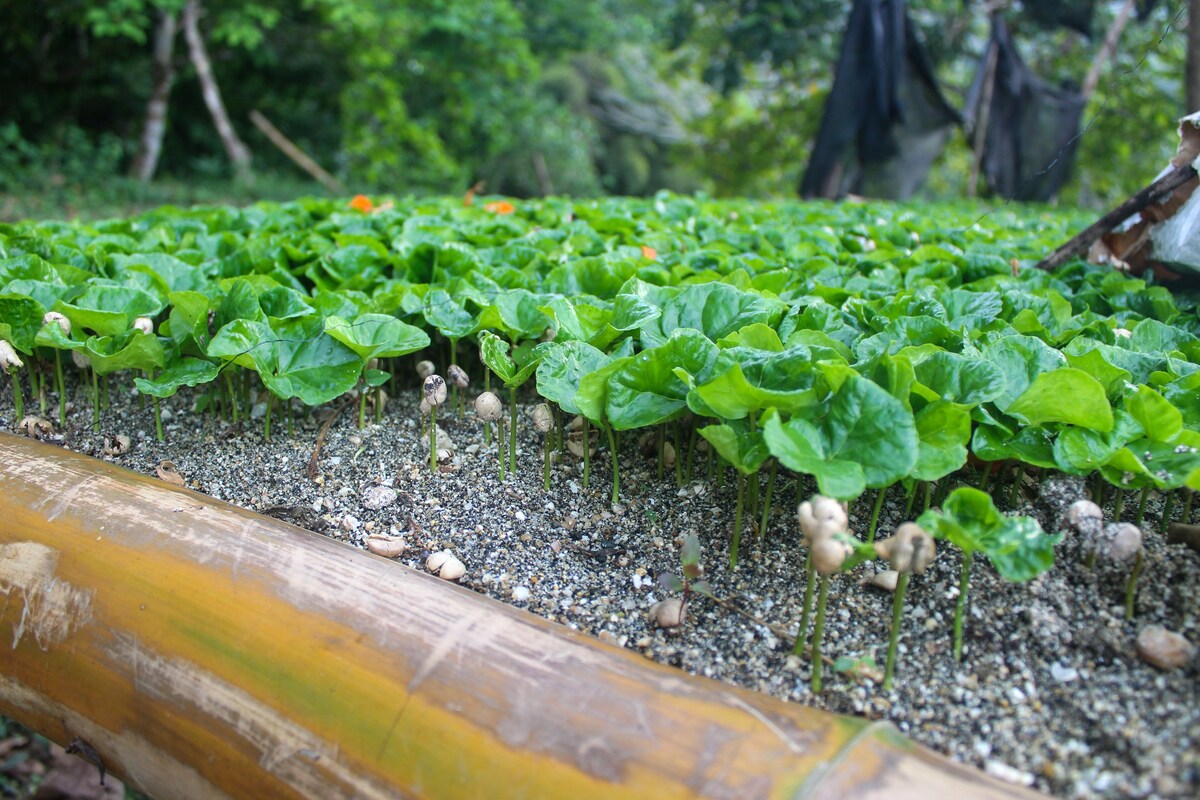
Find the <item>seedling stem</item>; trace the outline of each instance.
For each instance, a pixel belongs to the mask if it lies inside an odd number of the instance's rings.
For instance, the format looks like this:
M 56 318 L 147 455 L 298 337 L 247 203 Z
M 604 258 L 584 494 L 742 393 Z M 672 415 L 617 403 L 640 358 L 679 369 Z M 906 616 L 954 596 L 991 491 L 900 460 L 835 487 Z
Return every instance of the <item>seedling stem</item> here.
M 814 628 L 811 651 L 812 673 L 811 686 L 813 693 L 819 693 L 821 689 L 822 666 L 821 655 L 821 645 L 823 634 L 830 576 L 829 574 L 822 574 L 820 578 L 817 605 L 817 613 Z
M 893 679 L 896 653 L 897 651 L 903 612 L 905 596 L 910 575 L 906 572 L 901 572 L 898 577 L 894 594 L 890 638 L 885 670 L 885 675 L 882 687 L 885 692 L 891 690 Z
M 975 551 L 965 551 L 963 557 L 959 587 L 959 594 L 956 605 L 954 624 L 954 639 L 953 652 L 956 661 L 961 661 L 962 655 L 962 643 L 963 621 L 967 605 L 970 569 Z

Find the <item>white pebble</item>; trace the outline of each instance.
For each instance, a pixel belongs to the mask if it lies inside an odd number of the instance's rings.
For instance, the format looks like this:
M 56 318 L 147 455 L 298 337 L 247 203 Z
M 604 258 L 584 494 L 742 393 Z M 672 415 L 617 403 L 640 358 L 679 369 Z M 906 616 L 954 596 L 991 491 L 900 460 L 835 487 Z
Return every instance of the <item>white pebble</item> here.
M 529 588 L 524 586 L 517 586 L 512 589 L 511 597 L 514 602 L 525 602 L 530 598 L 531 592 Z

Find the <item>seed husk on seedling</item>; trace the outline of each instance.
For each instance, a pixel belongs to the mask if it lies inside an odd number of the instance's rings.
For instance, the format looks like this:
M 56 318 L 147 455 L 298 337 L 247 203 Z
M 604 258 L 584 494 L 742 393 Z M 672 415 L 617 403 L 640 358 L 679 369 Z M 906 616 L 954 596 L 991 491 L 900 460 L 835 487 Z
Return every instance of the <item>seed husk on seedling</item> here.
M 447 378 L 452 388 L 452 403 L 461 421 L 463 410 L 463 400 L 460 394 L 460 389 L 464 394 L 469 385 L 469 378 L 464 370 L 459 365 L 451 363 L 447 369 Z
M 65 427 L 65 416 L 66 398 L 61 359 L 61 350 L 55 347 L 55 370 L 56 384 L 59 400 L 59 421 L 60 427 Z M 42 325 L 57 324 L 64 336 L 69 336 L 71 329 L 70 320 L 63 314 L 53 311 L 49 311 L 43 316 Z M 156 424 L 160 432 L 159 438 L 161 442 L 161 419 L 156 416 Z
M 19 379 L 18 372 L 24 365 L 11 344 L 4 340 L 0 340 L 0 369 L 9 375 L 12 380 L 12 387 L 14 402 L 15 414 L 18 420 L 24 417 L 23 397 Z
M 503 437 L 502 433 L 503 417 L 503 405 L 499 398 L 493 393 L 489 391 L 485 391 L 478 396 L 475 401 L 475 408 L 477 416 L 483 421 L 485 433 L 489 429 L 488 426 L 494 423 L 502 428 L 497 438 L 497 444 L 499 468 L 499 480 L 504 481 L 506 474 L 506 467 L 503 449 Z
M 423 388 L 424 400 L 430 408 L 430 455 L 431 471 L 437 473 L 437 434 L 436 411 L 437 407 L 446 401 L 447 393 L 446 385 L 444 379 L 434 373 L 424 379 Z
M 881 557 L 898 573 L 893 600 L 893 610 L 883 688 L 887 692 L 892 685 L 906 590 L 910 575 L 923 573 L 936 556 L 936 546 L 931 536 L 916 524 L 909 522 L 901 525 L 893 537 L 874 543 L 874 550 Z
M 816 494 L 811 499 L 800 504 L 797 513 L 803 535 L 802 544 L 808 548 L 804 569 L 806 577 L 806 583 L 799 629 L 794 649 L 797 655 L 803 654 L 816 579 L 813 561 L 813 545 L 816 541 L 839 532 L 845 532 L 848 527 L 848 518 L 844 506 L 836 500 Z
M 535 430 L 543 434 L 544 466 L 544 490 L 549 492 L 550 484 L 550 470 L 551 454 L 553 443 L 551 433 L 554 429 L 554 421 L 552 412 L 548 404 L 542 403 L 533 408 L 532 417 Z

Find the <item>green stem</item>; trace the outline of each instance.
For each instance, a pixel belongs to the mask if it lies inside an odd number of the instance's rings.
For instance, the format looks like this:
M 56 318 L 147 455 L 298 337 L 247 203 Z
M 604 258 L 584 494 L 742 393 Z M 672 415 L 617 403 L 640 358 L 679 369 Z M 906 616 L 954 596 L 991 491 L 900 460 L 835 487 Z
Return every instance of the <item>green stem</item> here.
M 59 416 L 60 426 L 65 428 L 66 408 L 66 397 L 61 358 L 61 351 L 55 349 L 55 356 L 56 381 L 59 403 Z
M 154 414 L 156 434 L 157 441 L 161 442 L 165 441 L 162 424 L 161 410 L 159 397 L 154 396 L 152 400 L 154 410 Z
M 1139 551 L 1127 582 L 1126 591 L 1125 616 L 1125 620 L 1132 620 L 1134 616 L 1136 595 L 1137 591 L 1137 582 L 1143 568 L 1144 562 L 1143 552 Z
M 983 471 L 981 479 L 978 487 L 980 491 L 986 491 L 991 475 L 994 466 L 994 462 L 988 461 Z
M 509 443 L 509 469 L 515 476 L 517 468 L 517 458 L 516 454 L 517 436 L 517 417 L 518 413 L 517 404 L 517 391 L 516 387 L 510 387 L 510 420 Z
M 9 373 L 11 378 L 15 414 L 16 418 L 13 423 L 19 423 L 24 417 L 23 397 L 18 370 L 14 370 Z
M 681 487 L 684 485 L 683 474 L 683 453 L 681 447 L 681 428 L 683 424 L 682 420 L 677 420 L 673 427 L 674 468 L 676 476 L 677 486 Z
M 664 432 L 665 424 L 659 424 L 657 432 L 657 446 L 656 469 L 656 476 L 657 480 L 661 481 L 663 476 L 665 441 L 665 434 Z
M 232 420 L 233 424 L 237 424 L 238 420 L 238 405 L 235 387 L 231 371 L 227 370 L 225 373 L 229 399 L 232 410 Z
M 612 486 L 611 505 L 617 505 L 619 497 L 619 477 L 617 453 L 617 440 L 611 425 L 606 427 L 609 442 L 612 467 L 613 482 Z
M 866 543 L 871 545 L 874 541 L 881 509 L 886 493 L 886 487 L 880 487 L 877 491 L 875 502 L 873 506 Z
M 829 574 L 822 574 L 820 578 L 817 603 L 817 611 L 812 640 L 811 656 L 812 666 L 812 673 L 811 686 L 813 693 L 819 693 L 821 689 L 822 666 L 821 653 L 821 646 L 825 621 L 828 592 L 830 578 Z
M 1096 557 L 1096 551 L 1094 548 L 1087 551 L 1084 563 L 1086 569 L 1091 570 L 1094 568 Z
M 91 368 L 92 382 L 93 420 L 93 433 L 98 433 L 100 425 L 100 406 L 98 377 L 94 367 Z
M 744 475 L 737 469 L 737 498 L 732 539 L 729 561 L 729 567 L 732 571 L 736 566 L 740 545 L 745 483 Z
M 904 604 L 905 595 L 909 580 L 908 572 L 901 572 L 898 577 L 894 594 L 889 647 L 887 653 L 884 681 L 882 687 L 885 692 L 891 690 L 893 680 L 896 654 L 899 640 Z
M 582 482 L 582 488 L 587 489 L 589 485 L 590 469 L 590 422 L 587 417 L 583 417 L 582 431 L 583 433 L 583 456 L 584 464 Z
M 44 390 L 39 391 L 44 385 L 44 381 L 41 381 L 38 372 L 39 364 L 35 357 L 30 356 L 28 367 L 31 395 L 31 400 L 37 397 L 39 404 L 39 414 L 44 417 L 46 413 L 46 399 Z
M 694 457 L 696 448 L 697 430 L 694 419 L 689 426 L 689 440 L 687 452 L 685 471 L 685 482 L 691 483 L 693 472 Z
M 929 511 L 931 504 L 932 482 L 928 481 L 923 483 L 923 511 Z
M 436 433 L 437 429 L 436 420 L 436 406 L 431 405 L 430 410 L 430 431 L 429 435 L 430 447 L 430 460 L 431 472 L 436 474 L 437 470 L 437 448 Z
M 802 605 L 802 611 L 796 640 L 793 651 L 796 655 L 802 655 L 807 641 L 806 637 L 809 619 L 811 612 L 813 594 L 815 583 L 815 572 L 812 565 L 812 552 L 810 547 L 806 557 L 804 569 L 806 576 L 806 582 Z
M 1118 488 L 1115 495 L 1114 506 L 1113 519 L 1115 522 L 1119 522 L 1123 512 L 1124 500 L 1125 491 Z
M 911 514 L 914 506 L 917 493 L 918 484 L 914 480 L 906 489 L 906 501 L 904 513 L 904 518 L 911 518 Z
M 544 489 L 547 493 L 550 488 L 550 464 L 553 439 L 552 433 L 547 433 L 544 437 Z
M 271 426 L 272 412 L 274 401 L 274 394 L 267 392 L 266 407 L 264 417 L 264 426 L 263 433 L 265 442 L 271 441 Z
M 963 622 L 966 610 L 969 584 L 969 574 L 975 551 L 965 551 L 963 556 L 959 588 L 959 594 L 956 605 L 954 624 L 954 637 L 953 652 L 956 661 L 961 661 L 962 653 Z
M 565 457 L 567 453 L 565 429 L 564 423 L 565 413 L 552 407 L 554 415 L 557 438 L 557 444 L 560 454 Z
M 1186 524 L 1190 522 L 1193 500 L 1195 493 L 1195 491 L 1189 488 L 1185 488 L 1185 502 L 1181 518 L 1181 522 Z
M 358 429 L 362 430 L 365 426 L 365 423 L 367 388 L 365 384 L 359 394 L 357 425 Z
M 1177 492 L 1177 490 L 1168 492 L 1165 499 L 1161 519 L 1160 532 L 1165 534 L 1170 523 L 1173 513 L 1173 508 Z
M 1140 527 L 1143 523 L 1145 510 L 1147 503 L 1150 490 L 1150 486 L 1146 485 L 1141 491 L 1139 498 L 1135 519 L 1135 524 Z
M 499 478 L 502 483 L 506 479 L 506 459 L 503 444 L 504 439 L 503 432 L 502 415 L 495 423 L 497 427 L 496 438 L 497 456 L 499 464 Z M 487 430 L 487 426 L 491 423 L 485 423 L 485 430 Z
M 1009 504 L 1014 507 L 1019 503 L 1021 485 L 1024 472 L 1022 465 L 1017 465 L 1014 469 L 1012 482 L 1010 487 Z
M 1099 507 L 1103 508 L 1106 482 L 1100 472 L 1096 472 L 1096 489 L 1095 502 Z
M 763 498 L 761 521 L 759 527 L 759 538 L 765 537 L 769 520 L 777 473 L 778 462 L 772 459 L 764 500 Z

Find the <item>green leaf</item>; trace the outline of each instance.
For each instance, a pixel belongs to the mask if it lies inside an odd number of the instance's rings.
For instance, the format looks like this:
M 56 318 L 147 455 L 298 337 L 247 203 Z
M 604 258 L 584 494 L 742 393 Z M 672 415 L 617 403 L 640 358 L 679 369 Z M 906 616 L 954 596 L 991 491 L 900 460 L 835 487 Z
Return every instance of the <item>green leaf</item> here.
M 968 454 L 967 444 L 971 436 L 971 418 L 967 408 L 944 400 L 940 400 L 929 404 L 916 413 L 915 420 L 919 443 L 918 448 L 917 464 L 913 469 L 911 477 L 924 481 L 938 480 L 960 469 L 966 462 Z
M 771 415 L 764 427 L 766 442 L 771 453 L 790 469 L 815 476 L 822 493 L 841 499 L 853 499 L 867 487 L 876 488 L 887 486 L 904 477 L 916 466 L 919 441 L 913 415 L 895 398 L 869 380 L 850 375 L 823 408 L 823 415 L 812 419 L 794 418 L 783 424 L 777 415 Z
M 361 314 L 350 323 L 337 315 L 324 319 L 324 332 L 350 348 L 365 362 L 373 358 L 398 357 L 429 347 L 430 339 L 424 331 L 388 315 L 380 314 Z
M 1066 360 L 1062 353 L 1035 337 L 1020 335 L 1010 335 L 998 339 L 983 347 L 983 358 L 1000 369 L 1004 377 L 1004 389 L 994 400 L 996 407 L 1006 413 L 1014 401 L 1025 392 L 1038 375 L 1066 366 Z
M 687 401 L 695 413 L 727 419 L 742 419 L 754 412 L 773 407 L 784 413 L 790 414 L 815 404 L 817 400 L 813 389 L 815 356 L 808 347 L 799 346 L 780 352 L 774 352 L 740 347 L 723 350 L 718 355 L 712 368 L 714 377 L 692 389 Z
M 1106 431 L 1111 430 L 1113 425 L 1112 411 L 1103 386 L 1095 378 L 1081 370 L 1067 367 L 1038 375 L 1029 387 L 1009 407 L 1007 413 L 1022 418 L 1030 424 L 1040 426 L 1052 422 L 1059 422 Z
M 777 322 L 783 311 L 782 303 L 751 292 L 745 292 L 724 283 L 691 284 L 660 304 L 658 315 L 640 323 L 642 346 L 648 349 L 663 345 L 676 330 L 688 328 L 701 332 L 711 340 L 715 341 L 751 324 Z
M 31 298 L 13 294 L 0 294 L 0 339 L 8 342 L 21 352 L 28 354 L 32 352 L 37 334 L 42 326 L 42 321 L 45 310 L 40 303 Z
M 748 424 L 742 420 L 731 423 L 705 426 L 699 430 L 700 435 L 710 443 L 721 457 L 728 461 L 743 474 L 750 475 L 756 473 L 762 464 L 770 455 L 761 430 L 751 431 Z
M 116 337 L 105 336 L 101 337 L 91 336 L 84 342 L 84 350 L 97 374 L 103 375 L 125 369 L 136 369 L 148 371 L 160 368 L 165 364 L 165 355 L 160 341 L 157 336 L 145 333 L 139 330 L 131 329 Z
M 482 360 L 504 384 L 507 388 L 515 388 L 521 386 L 532 375 L 545 352 L 543 351 L 533 354 L 530 361 L 518 369 L 517 365 L 509 355 L 510 345 L 494 334 L 484 331 L 480 337 L 480 351 Z
M 427 322 L 445 336 L 454 339 L 461 339 L 475 332 L 478 324 L 478 316 L 470 313 L 445 289 L 435 287 L 430 289 L 423 297 L 422 312 Z
M 986 556 L 1001 575 L 1009 581 L 1022 582 L 1030 580 L 1053 566 L 1055 545 L 1062 539 L 1061 535 L 1046 535 L 1036 520 L 1030 517 L 1006 517 L 998 511 L 987 494 L 971 487 L 961 487 L 954 490 L 946 500 L 941 511 L 932 508 L 918 519 L 918 523 L 936 538 L 948 540 L 967 553 L 979 552 Z
M 920 384 L 930 390 L 933 396 L 926 399 L 948 401 L 967 406 L 973 406 L 1000 397 L 1006 386 L 1005 375 L 999 368 L 989 362 L 943 351 L 919 361 L 914 361 L 915 378 Z
M 183 357 L 172 364 L 153 379 L 135 378 L 134 383 L 138 390 L 143 394 L 161 398 L 172 397 L 181 386 L 193 387 L 213 381 L 219 373 L 219 365 L 208 360 L 190 357 Z
M 1183 429 L 1183 417 L 1180 411 L 1156 391 L 1148 386 L 1143 385 L 1138 387 L 1125 401 L 1125 408 L 1142 429 L 1150 440 L 1160 442 L 1173 441 Z
M 702 334 L 692 329 L 683 328 L 674 332 L 663 345 L 640 352 L 610 375 L 605 413 L 611 425 L 618 431 L 658 424 L 680 415 L 687 407 L 686 400 L 689 388 L 674 372 L 678 368 L 702 381 L 707 376 L 717 353 L 717 347 Z
M 554 342 L 544 345 L 544 353 L 536 368 L 537 387 L 539 394 L 557 405 L 569 414 L 581 414 L 575 399 L 583 378 L 610 363 L 612 359 L 601 351 L 583 341 L 570 340 L 565 342 Z

